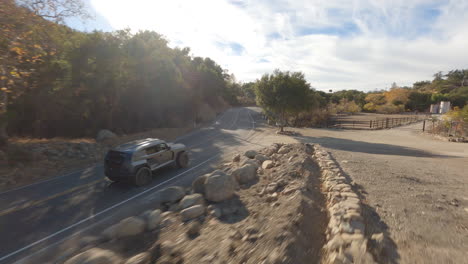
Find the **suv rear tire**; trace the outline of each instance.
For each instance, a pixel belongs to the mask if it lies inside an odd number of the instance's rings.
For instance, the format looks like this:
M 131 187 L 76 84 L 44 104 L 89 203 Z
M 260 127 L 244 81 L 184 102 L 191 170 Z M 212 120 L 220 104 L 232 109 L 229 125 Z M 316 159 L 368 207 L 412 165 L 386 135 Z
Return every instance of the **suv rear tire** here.
M 143 186 L 149 184 L 152 180 L 152 174 L 151 170 L 147 167 L 143 167 L 139 169 L 134 177 L 134 184 L 137 186 Z
M 184 151 L 184 152 L 179 153 L 176 160 L 176 163 L 179 168 L 184 168 L 188 166 L 189 162 L 189 158 L 187 152 Z

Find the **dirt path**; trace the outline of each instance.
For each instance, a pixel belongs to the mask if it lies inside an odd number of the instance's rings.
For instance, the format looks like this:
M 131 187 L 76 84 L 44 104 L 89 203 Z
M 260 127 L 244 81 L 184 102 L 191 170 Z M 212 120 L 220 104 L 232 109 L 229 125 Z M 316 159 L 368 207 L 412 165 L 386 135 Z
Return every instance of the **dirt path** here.
M 467 263 L 466 254 L 468 250 L 468 144 L 438 141 L 419 133 L 421 123 L 408 126 L 380 131 L 361 131 L 310 129 L 294 129 L 302 135 L 297 140 L 320 144 L 331 152 L 345 172 L 357 183 L 368 205 L 366 214 L 371 221 L 368 231 L 372 233 L 385 232 L 392 238 L 388 241 L 386 253 L 382 257 L 383 262 L 392 263 Z

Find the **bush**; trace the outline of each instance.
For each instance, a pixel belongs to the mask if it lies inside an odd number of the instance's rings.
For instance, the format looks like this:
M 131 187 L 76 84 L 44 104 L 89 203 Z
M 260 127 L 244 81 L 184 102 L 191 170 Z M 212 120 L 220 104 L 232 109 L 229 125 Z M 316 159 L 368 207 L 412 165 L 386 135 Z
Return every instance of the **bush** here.
M 454 107 L 454 109 L 450 111 L 446 114 L 446 119 L 450 120 L 451 121 L 459 121 L 468 122 L 468 104 L 461 109 L 458 107 Z
M 367 112 L 376 112 L 376 107 L 377 107 L 374 103 L 370 102 L 371 103 L 368 103 L 363 106 L 363 110 Z
M 331 114 L 330 110 L 324 109 L 314 109 L 309 111 L 298 114 L 292 122 L 289 122 L 295 126 L 300 127 L 305 127 L 303 126 L 310 127 L 325 126 L 328 119 L 332 114 Z
M 390 114 L 394 114 L 404 112 L 405 108 L 404 109 L 404 105 L 384 104 L 385 105 L 380 105 L 376 107 L 376 111 L 377 113 Z
M 333 103 L 329 105 L 329 112 L 333 113 L 331 114 L 342 113 L 349 113 L 353 114 L 356 113 L 361 112 L 361 109 L 358 104 L 357 105 L 355 101 L 348 101 L 348 100 L 344 98 L 345 99 L 341 99 L 339 104 L 333 104 Z

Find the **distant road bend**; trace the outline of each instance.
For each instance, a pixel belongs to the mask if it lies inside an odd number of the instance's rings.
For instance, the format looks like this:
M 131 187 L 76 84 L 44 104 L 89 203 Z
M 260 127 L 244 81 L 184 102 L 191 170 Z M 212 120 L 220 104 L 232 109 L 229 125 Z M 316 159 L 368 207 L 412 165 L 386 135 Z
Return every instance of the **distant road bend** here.
M 175 140 L 184 144 L 190 149 L 191 165 L 184 169 L 175 169 L 171 168 L 159 170 L 151 185 L 138 188 L 123 184 L 111 184 L 104 176 L 102 163 L 88 168 L 16 189 L 0 193 L 0 224 L 2 231 L 0 238 L 0 263 L 34 263 L 35 258 L 54 246 L 79 233 L 89 230 L 98 225 L 102 225 L 109 221 L 132 215 L 151 202 L 151 194 L 165 187 L 176 184 L 188 184 L 197 176 L 207 172 L 219 161 L 221 155 L 235 151 L 238 147 L 248 145 L 253 140 L 261 140 L 260 132 L 254 129 L 261 121 L 258 108 L 239 107 L 230 109 L 219 116 L 212 126 L 195 131 Z

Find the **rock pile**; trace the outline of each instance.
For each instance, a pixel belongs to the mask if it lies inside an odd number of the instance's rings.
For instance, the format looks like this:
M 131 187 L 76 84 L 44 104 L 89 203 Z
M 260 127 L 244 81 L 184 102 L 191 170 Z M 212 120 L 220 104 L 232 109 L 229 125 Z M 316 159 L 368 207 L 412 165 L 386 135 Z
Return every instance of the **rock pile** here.
M 29 144 L 28 149 L 31 153 L 39 154 L 45 157 L 50 160 L 59 160 L 64 158 L 85 159 L 92 157 L 93 158 L 99 153 L 103 151 L 103 147 L 98 144 L 94 143 L 82 142 L 75 143 L 71 142 L 50 142 L 48 143 L 33 143 Z
M 468 143 L 468 139 L 467 139 L 463 137 L 449 137 L 448 140 L 450 142 L 463 142 Z
M 306 260 L 318 258 L 325 239 L 323 231 L 327 217 L 323 211 L 323 196 L 320 191 L 319 170 L 311 155 L 314 151 L 311 146 L 300 144 L 289 145 L 281 144 L 275 144 L 259 151 L 247 151 L 242 155 L 236 154 L 231 162 L 220 165 L 218 169 L 195 179 L 190 187 L 171 186 L 154 195 L 157 202 L 153 209 L 125 219 L 105 229 L 99 238 L 85 240 L 81 246 L 82 252 L 69 259 L 65 264 L 74 264 L 115 263 L 119 264 L 186 263 L 302 263 Z M 135 241 L 144 244 L 145 238 L 150 241 L 148 245 L 136 246 Z M 311 184 L 311 178 L 316 178 L 316 183 Z M 321 201 L 313 200 L 318 196 L 322 197 Z M 296 254 L 291 248 L 303 253 Z
M 329 223 L 326 231 L 327 239 L 327 243 L 324 248 L 326 253 L 324 263 L 375 263 L 373 257 L 367 247 L 368 241 L 365 235 L 365 226 L 362 215 L 361 203 L 359 197 L 353 190 L 349 179 L 343 175 L 341 171 L 333 160 L 330 154 L 324 150 L 319 145 L 315 145 L 315 157 L 322 171 L 323 191 L 326 195 L 327 199 L 327 207 L 329 218 Z
M 217 170 L 199 177 L 192 183 L 192 188 L 187 190 L 179 186 L 168 187 L 158 193 L 158 199 L 163 212 L 159 209 L 146 211 L 138 216 L 129 217 L 105 229 L 97 241 L 114 241 L 134 237 L 147 232 L 155 231 L 170 225 L 175 222 L 178 214 L 180 220 L 187 226 L 186 231 L 187 235 L 191 237 L 197 236 L 200 232 L 203 220 L 207 216 L 219 218 L 228 217 L 233 214 L 239 213 L 239 205 L 230 200 L 239 188 L 239 184 L 247 184 L 258 179 L 257 170 L 259 166 L 255 157 L 262 161 L 268 158 L 252 150 L 245 153 L 247 161 L 242 165 L 240 155 L 235 155 L 231 173 L 227 173 L 221 170 Z M 123 263 L 119 256 L 110 251 L 97 248 L 91 248 L 68 260 L 66 264 L 85 263 L 110 263 Z M 149 252 L 143 252 L 129 259 L 124 263 L 149 263 L 153 255 L 149 249 Z M 170 262 L 171 252 L 168 256 L 164 256 L 161 261 L 165 259 Z M 159 255 L 163 251 L 160 244 L 157 251 Z M 86 242 L 81 247 L 86 248 Z

